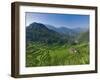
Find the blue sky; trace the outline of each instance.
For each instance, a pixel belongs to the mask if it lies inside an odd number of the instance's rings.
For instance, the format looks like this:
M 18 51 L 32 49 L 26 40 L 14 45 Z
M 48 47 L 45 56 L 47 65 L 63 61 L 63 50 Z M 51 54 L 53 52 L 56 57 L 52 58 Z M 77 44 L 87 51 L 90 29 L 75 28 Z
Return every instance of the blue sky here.
M 89 17 L 91 16 L 87 15 L 83 15 L 69 14 L 57 14 L 43 13 L 38 13 L 30 12 L 26 12 L 26 26 L 27 26 L 32 23 L 35 22 L 46 24 L 52 25 L 56 27 L 60 27 L 75 28 L 88 28 L 89 26 Z

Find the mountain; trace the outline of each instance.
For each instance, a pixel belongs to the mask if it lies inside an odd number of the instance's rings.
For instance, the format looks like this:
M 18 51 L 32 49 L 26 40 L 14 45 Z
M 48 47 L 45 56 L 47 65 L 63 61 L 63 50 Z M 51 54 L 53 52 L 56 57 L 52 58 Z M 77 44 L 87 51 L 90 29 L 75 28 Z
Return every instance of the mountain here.
M 26 27 L 26 43 L 31 42 L 40 42 L 49 44 L 54 43 L 62 43 L 60 44 L 64 43 L 62 44 L 66 43 L 70 43 L 69 44 L 79 41 L 77 42 L 88 42 L 89 41 L 88 37 L 89 39 L 89 30 L 84 29 L 83 31 L 81 28 L 70 29 L 65 27 L 63 27 L 57 28 L 51 25 L 44 24 L 35 22 L 33 22 L 33 23 Z
M 66 35 L 70 35 L 71 36 L 76 35 L 82 32 L 85 32 L 90 29 L 86 28 L 71 28 L 73 29 L 69 28 L 65 27 L 65 26 L 57 28 L 57 27 L 51 25 L 45 24 L 47 28 L 55 31 L 59 33 L 65 34 Z
M 54 26 L 50 25 L 46 25 L 47 28 L 55 31 L 61 34 L 63 34 L 69 36 L 74 36 L 78 33 L 72 29 L 64 27 L 61 27 L 57 28 Z
M 41 42 L 50 44 L 51 43 L 62 43 L 67 42 L 68 39 L 66 39 L 68 38 L 55 31 L 47 28 L 46 25 L 45 25 L 41 23 L 37 23 L 35 22 L 31 24 L 27 27 L 26 28 L 26 43 L 33 41 L 36 42 Z
M 61 27 L 57 29 L 57 32 L 62 33 L 66 35 L 72 36 L 76 34 L 77 33 L 73 30 L 65 27 Z

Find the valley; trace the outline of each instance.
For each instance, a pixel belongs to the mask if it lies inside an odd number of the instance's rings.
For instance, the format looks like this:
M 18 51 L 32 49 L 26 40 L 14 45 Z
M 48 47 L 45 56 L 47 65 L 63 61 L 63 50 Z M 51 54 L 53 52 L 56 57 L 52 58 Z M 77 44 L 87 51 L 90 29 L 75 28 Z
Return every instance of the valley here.
M 48 28 L 47 25 L 40 23 L 36 23 L 36 22 L 31 24 L 27 27 L 26 28 L 26 67 L 30 67 L 45 66 L 53 66 L 70 65 L 78 65 L 89 64 L 89 31 L 87 30 L 83 32 L 82 31 L 80 32 L 66 28 L 66 31 L 65 28 L 58 29 L 54 28 L 49 28 L 50 26 L 50 24 Z

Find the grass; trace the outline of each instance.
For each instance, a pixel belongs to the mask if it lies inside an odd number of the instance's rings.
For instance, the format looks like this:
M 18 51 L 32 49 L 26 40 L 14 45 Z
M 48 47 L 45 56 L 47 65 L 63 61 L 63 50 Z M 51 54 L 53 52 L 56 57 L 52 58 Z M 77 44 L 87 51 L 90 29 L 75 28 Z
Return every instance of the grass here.
M 76 65 L 89 64 L 89 48 L 88 43 L 83 43 L 75 45 L 66 45 L 68 44 L 63 45 L 55 44 L 49 45 L 40 43 L 36 43 L 32 42 L 33 43 L 29 43 L 27 46 L 26 51 L 26 67 L 30 67 L 43 66 L 50 66 L 65 65 Z M 72 48 L 76 50 L 76 52 L 71 51 L 71 47 Z

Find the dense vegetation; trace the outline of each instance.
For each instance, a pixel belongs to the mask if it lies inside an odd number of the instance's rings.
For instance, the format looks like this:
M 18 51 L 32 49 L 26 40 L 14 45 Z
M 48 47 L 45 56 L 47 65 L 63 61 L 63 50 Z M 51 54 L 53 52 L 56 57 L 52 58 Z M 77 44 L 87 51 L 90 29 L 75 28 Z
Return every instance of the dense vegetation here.
M 65 65 L 74 65 L 89 64 L 89 41 L 88 37 L 89 33 L 88 31 L 80 33 L 75 32 L 71 30 L 70 31 L 66 30 L 66 34 L 60 31 L 58 33 L 56 30 L 50 29 L 45 25 L 40 23 L 33 23 L 27 27 L 26 30 L 26 66 L 29 67 L 44 66 L 48 66 Z M 70 34 L 72 35 L 69 35 Z

